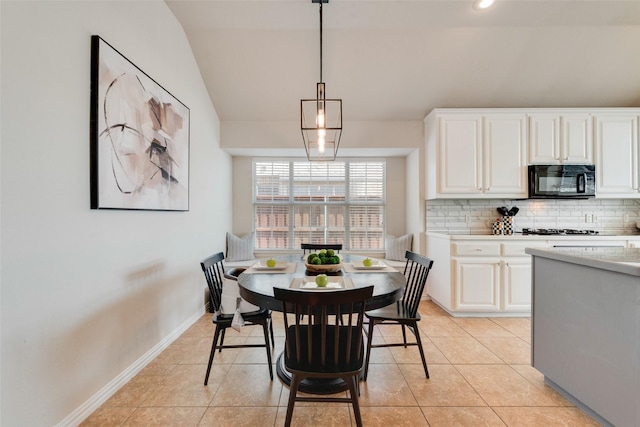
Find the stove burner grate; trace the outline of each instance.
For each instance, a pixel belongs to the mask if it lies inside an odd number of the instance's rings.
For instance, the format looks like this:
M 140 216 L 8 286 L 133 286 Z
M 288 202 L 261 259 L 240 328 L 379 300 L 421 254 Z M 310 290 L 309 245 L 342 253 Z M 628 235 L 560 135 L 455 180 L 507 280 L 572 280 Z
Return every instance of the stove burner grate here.
M 523 228 L 521 232 L 525 235 L 579 235 L 590 236 L 597 235 L 600 233 L 595 230 L 564 229 L 539 229 Z

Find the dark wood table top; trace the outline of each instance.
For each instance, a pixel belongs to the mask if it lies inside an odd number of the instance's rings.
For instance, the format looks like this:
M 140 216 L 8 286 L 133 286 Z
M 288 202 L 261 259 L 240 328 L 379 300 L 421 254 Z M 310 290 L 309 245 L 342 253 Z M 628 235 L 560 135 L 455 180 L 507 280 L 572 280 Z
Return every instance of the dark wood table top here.
M 237 278 L 242 298 L 258 306 L 276 311 L 282 311 L 281 303 L 274 298 L 273 287 L 288 288 L 294 279 L 316 274 L 307 271 L 300 254 L 273 258 L 279 261 L 295 262 L 297 265 L 295 273 L 262 273 L 242 274 Z M 403 290 L 406 282 L 404 275 L 399 272 L 376 271 L 370 272 L 360 272 L 346 273 L 343 268 L 340 272 L 329 274 L 342 276 L 351 280 L 355 287 L 374 286 L 372 299 L 367 302 L 366 310 L 371 310 L 383 307 L 393 303 L 401 299 Z M 343 263 L 365 259 L 362 255 L 339 254 Z

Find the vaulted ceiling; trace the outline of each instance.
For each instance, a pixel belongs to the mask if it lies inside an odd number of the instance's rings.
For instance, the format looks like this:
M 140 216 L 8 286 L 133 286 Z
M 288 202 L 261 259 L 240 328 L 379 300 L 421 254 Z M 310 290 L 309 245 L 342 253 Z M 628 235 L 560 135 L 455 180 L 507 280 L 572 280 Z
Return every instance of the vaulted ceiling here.
M 323 7 L 324 20 L 323 73 L 328 97 L 343 98 L 344 121 L 419 121 L 432 109 L 438 107 L 614 107 L 640 106 L 640 0 L 497 0 L 490 9 L 479 11 L 472 9 L 472 0 L 332 0 Z M 222 121 L 299 120 L 300 99 L 315 97 L 315 84 L 319 79 L 319 7 L 310 0 L 165 0 L 185 30 L 211 98 Z

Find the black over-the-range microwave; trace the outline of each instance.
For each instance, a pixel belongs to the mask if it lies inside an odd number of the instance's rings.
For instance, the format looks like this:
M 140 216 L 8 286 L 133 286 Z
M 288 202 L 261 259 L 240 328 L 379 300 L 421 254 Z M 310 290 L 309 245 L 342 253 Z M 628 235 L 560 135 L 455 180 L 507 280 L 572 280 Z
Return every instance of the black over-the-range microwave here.
M 529 198 L 534 199 L 558 199 L 569 198 L 578 199 L 590 198 L 595 196 L 595 165 L 577 165 L 529 165 L 528 169 L 529 191 Z

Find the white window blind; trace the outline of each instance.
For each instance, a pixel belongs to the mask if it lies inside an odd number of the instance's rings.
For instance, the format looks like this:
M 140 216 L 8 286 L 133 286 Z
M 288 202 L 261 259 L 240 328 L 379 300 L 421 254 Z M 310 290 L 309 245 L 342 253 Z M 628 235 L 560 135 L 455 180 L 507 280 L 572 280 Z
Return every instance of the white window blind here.
M 384 246 L 385 186 L 385 161 L 354 161 L 315 163 L 299 161 L 254 161 L 254 207 L 256 240 L 256 249 L 299 249 L 301 243 L 342 243 L 344 249 L 359 250 L 382 250 Z

